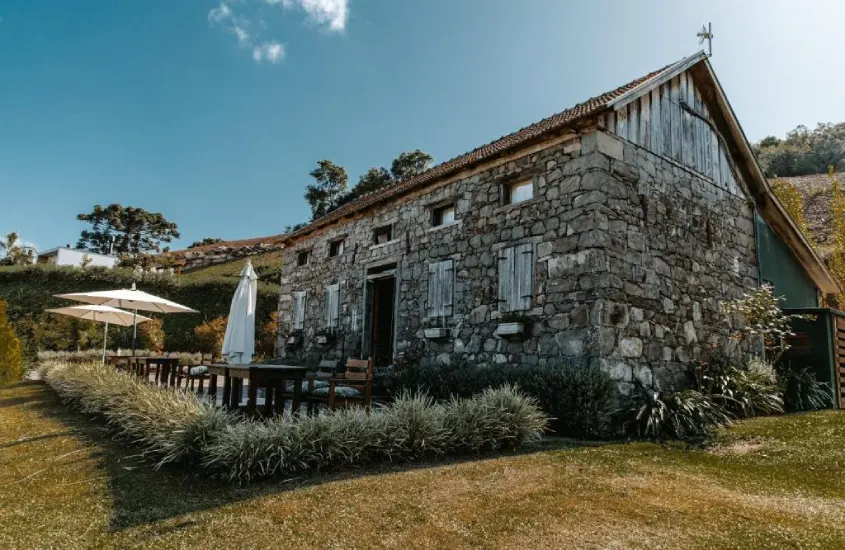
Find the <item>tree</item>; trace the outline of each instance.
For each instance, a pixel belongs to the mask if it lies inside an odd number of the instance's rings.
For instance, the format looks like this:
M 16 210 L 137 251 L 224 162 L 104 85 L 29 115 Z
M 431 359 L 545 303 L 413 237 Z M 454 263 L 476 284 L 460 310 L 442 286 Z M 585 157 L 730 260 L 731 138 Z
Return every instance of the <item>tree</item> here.
M 223 242 L 223 239 L 219 238 L 205 238 L 199 241 L 195 241 L 187 247 L 189 249 L 198 247 L 203 246 L 211 245 Z
M 27 265 L 34 262 L 35 252 L 31 247 L 19 245 L 18 233 L 11 232 L 6 235 L 5 240 L 0 240 L 0 252 L 4 252 L 4 256 L 0 260 L 0 266 L 8 266 Z
M 403 181 L 427 171 L 433 161 L 433 157 L 418 149 L 414 151 L 401 153 L 393 162 L 391 166 L 391 173 L 395 181 Z
M 8 319 L 7 313 L 8 303 L 0 298 L 0 385 L 18 380 L 23 376 L 23 368 L 20 339 L 16 336 L 15 331 Z
M 808 228 L 804 212 L 804 207 L 803 198 L 795 186 L 781 179 L 775 179 L 771 184 L 772 190 L 805 237 L 812 243 L 811 236 Z
M 154 318 L 137 325 L 138 334 L 138 344 L 143 349 L 158 351 L 164 350 L 165 337 L 165 333 L 163 329 L 163 321 L 159 318 Z
M 205 322 L 201 325 L 194 327 L 195 341 L 197 351 L 204 353 L 210 353 L 219 358 L 222 353 L 222 349 L 228 318 L 223 316 Z
M 353 189 L 353 194 L 355 198 L 359 197 L 387 186 L 393 183 L 393 176 L 384 168 L 370 168 L 364 175 L 360 176 L 358 184 Z
M 837 171 L 845 171 L 845 123 L 819 123 L 815 129 L 811 130 L 802 125 L 787 133 L 786 137 L 782 140 L 774 136 L 768 136 L 753 146 L 766 175 L 770 177 L 778 176 L 785 177 L 825 173 L 830 165 Z
M 92 224 L 92 230 L 83 230 L 77 243 L 77 247 L 83 249 L 103 254 L 130 254 L 159 252 L 161 242 L 168 242 L 180 236 L 176 223 L 170 222 L 160 213 L 152 213 L 140 208 L 112 204 L 107 206 L 95 205 L 90 213 L 77 215 L 77 219 Z
M 344 168 L 328 160 L 320 160 L 317 168 L 310 172 L 310 176 L 315 179 L 316 184 L 307 186 L 305 198 L 312 210 L 312 221 L 326 214 L 336 207 L 339 200 L 347 190 L 348 176 Z

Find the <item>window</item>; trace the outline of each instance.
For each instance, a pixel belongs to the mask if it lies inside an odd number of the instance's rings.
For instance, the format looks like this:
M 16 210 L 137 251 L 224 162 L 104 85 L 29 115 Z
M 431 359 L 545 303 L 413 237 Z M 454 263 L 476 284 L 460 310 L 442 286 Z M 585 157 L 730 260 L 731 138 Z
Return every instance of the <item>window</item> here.
M 528 179 L 506 184 L 504 184 L 502 190 L 503 204 L 513 204 L 525 201 L 533 198 L 533 179 Z
M 499 285 L 498 292 L 499 308 L 501 312 L 519 311 L 531 309 L 533 300 L 533 245 L 529 243 L 499 250 Z
M 299 251 L 297 254 L 297 266 L 303 266 L 307 265 L 309 261 L 310 251 Z
M 345 249 L 344 244 L 345 241 L 343 239 L 339 239 L 329 243 L 329 256 L 334 257 L 342 255 Z
M 443 206 L 434 209 L 432 213 L 432 226 L 443 226 L 455 223 L 455 207 L 454 203 L 449 205 Z
M 293 330 L 303 330 L 304 325 L 306 306 L 307 291 L 303 290 L 304 291 L 298 291 L 293 293 L 294 301 L 293 307 L 292 326 Z
M 337 328 L 339 325 L 339 283 L 328 285 L 325 292 L 325 310 L 326 328 Z
M 386 225 L 376 228 L 374 231 L 374 245 L 383 244 L 391 240 L 392 240 L 392 225 Z
M 428 265 L 428 290 L 427 317 L 444 317 L 453 315 L 454 289 L 454 260 L 445 260 L 438 262 L 432 263 Z

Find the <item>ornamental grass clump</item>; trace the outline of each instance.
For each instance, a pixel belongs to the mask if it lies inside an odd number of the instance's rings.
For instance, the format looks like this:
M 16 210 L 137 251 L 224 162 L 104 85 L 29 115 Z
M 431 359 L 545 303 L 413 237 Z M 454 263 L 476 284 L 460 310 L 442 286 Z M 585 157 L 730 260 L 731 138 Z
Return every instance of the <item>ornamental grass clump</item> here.
M 169 463 L 192 464 L 196 463 L 212 439 L 227 426 L 235 421 L 232 415 L 220 409 L 203 403 L 190 393 L 155 387 L 138 378 L 95 363 L 81 364 L 56 363 L 46 365 L 42 370 L 43 377 L 65 402 L 85 413 L 102 416 L 119 437 L 124 438 L 140 447 L 142 457 L 152 460 L 157 468 Z
M 246 482 L 259 478 L 311 470 L 322 470 L 392 461 L 406 461 L 457 454 L 475 453 L 486 450 L 510 449 L 539 440 L 548 418 L 537 408 L 535 399 L 523 395 L 510 386 L 494 390 L 487 390 L 474 398 L 466 399 L 456 398 L 447 403 L 437 403 L 427 395 L 404 393 L 390 404 L 378 407 L 368 414 L 360 409 L 344 409 L 326 412 L 318 416 L 288 417 L 262 422 L 246 422 L 226 427 L 206 448 L 203 465 L 220 477 L 233 481 Z

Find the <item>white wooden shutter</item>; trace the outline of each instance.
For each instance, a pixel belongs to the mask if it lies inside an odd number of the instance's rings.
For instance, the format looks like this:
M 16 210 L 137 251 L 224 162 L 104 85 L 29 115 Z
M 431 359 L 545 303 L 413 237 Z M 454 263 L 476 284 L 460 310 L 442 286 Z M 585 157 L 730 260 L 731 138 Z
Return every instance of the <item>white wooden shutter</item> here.
M 514 247 L 514 280 L 515 278 L 514 292 L 512 296 L 512 310 L 526 310 L 531 309 L 533 300 L 533 245 L 528 243 Z
M 304 328 L 304 325 L 307 291 L 298 291 L 294 293 L 293 329 L 296 330 L 300 330 Z
M 335 328 L 338 326 L 339 314 L 339 284 L 335 284 L 326 286 L 325 306 L 326 322 L 326 328 Z
M 453 315 L 454 287 L 454 260 L 446 260 L 439 263 L 438 275 L 440 280 L 439 286 L 440 288 L 440 315 L 444 317 Z
M 430 263 L 428 266 L 428 288 L 427 311 L 427 317 L 435 317 L 439 315 L 439 298 L 440 294 L 439 290 L 438 263 Z
M 511 311 L 514 282 L 514 248 L 504 248 L 499 251 L 499 277 L 498 294 L 499 310 L 503 312 Z

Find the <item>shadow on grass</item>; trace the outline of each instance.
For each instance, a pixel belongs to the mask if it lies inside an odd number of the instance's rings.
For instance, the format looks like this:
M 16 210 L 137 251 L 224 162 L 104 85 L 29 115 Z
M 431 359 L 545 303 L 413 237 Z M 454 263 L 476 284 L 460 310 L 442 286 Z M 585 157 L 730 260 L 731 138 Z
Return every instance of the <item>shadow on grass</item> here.
M 394 463 L 328 472 L 311 472 L 295 474 L 289 479 L 269 479 L 245 485 L 239 485 L 208 478 L 198 471 L 190 471 L 174 466 L 156 470 L 132 453 L 134 448 L 126 442 L 113 440 L 104 422 L 69 409 L 63 405 L 53 391 L 44 385 L 38 399 L 32 399 L 33 409 L 44 416 L 65 424 L 73 434 L 90 443 L 97 449 L 94 458 L 98 461 L 103 477 L 107 478 L 112 500 L 111 530 L 120 530 L 156 522 L 249 499 L 342 480 L 407 471 L 549 450 L 571 448 L 590 444 L 563 439 L 547 439 L 539 447 L 504 453 L 493 453 L 477 456 L 450 457 L 411 463 Z M 149 536 L 155 536 L 189 527 L 195 522 L 187 520 L 149 531 Z

